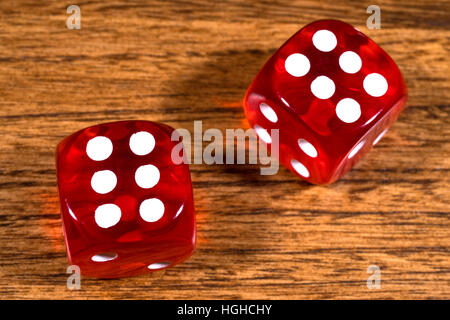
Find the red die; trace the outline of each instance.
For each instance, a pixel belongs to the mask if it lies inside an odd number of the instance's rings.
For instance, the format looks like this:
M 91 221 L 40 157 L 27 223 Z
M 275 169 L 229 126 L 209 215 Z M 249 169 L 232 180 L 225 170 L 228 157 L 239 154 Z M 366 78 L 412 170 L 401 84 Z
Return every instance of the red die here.
M 244 103 L 246 117 L 261 139 L 268 143 L 272 143 L 267 130 L 279 128 L 280 150 L 280 162 L 309 182 L 319 184 L 331 183 L 346 173 L 372 146 L 378 142 L 403 109 L 407 98 L 407 90 L 405 82 L 397 66 L 387 53 L 369 38 L 347 23 L 334 20 L 322 20 L 307 25 L 288 40 L 267 62 L 253 81 L 247 92 Z
M 82 275 L 103 278 L 116 278 L 135 275 L 171 266 L 188 258 L 194 250 L 196 235 L 192 191 L 189 168 L 186 164 L 174 164 L 171 157 L 172 150 L 178 142 L 171 141 L 171 135 L 174 130 L 166 125 L 144 121 L 121 121 L 93 126 L 79 131 L 64 139 L 57 147 L 57 174 L 63 224 L 68 256 L 70 263 L 79 266 Z

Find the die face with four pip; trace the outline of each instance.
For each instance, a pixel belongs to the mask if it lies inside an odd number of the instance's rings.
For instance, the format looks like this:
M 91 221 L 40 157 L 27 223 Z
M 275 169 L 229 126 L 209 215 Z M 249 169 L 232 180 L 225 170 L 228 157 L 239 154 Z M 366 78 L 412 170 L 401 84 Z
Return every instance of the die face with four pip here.
M 349 24 L 335 20 L 320 20 L 305 26 L 280 47 L 266 63 L 251 84 L 244 99 L 244 108 L 247 119 L 260 138 L 270 145 L 270 129 L 279 129 L 279 153 L 280 161 L 297 175 L 314 184 L 327 184 L 335 181 L 344 175 L 371 147 L 377 143 L 396 119 L 405 105 L 407 97 L 407 87 L 398 67 L 388 54 L 369 38 Z
M 189 168 L 185 163 L 175 164 L 171 157 L 176 142 L 171 141 L 172 128 L 163 124 L 145 121 L 120 121 L 93 126 L 75 133 L 61 141 L 57 148 L 57 175 L 64 235 L 70 264 L 79 266 L 83 276 L 102 278 L 116 278 L 136 275 L 172 266 L 188 258 L 194 250 L 196 240 L 195 219 L 192 190 Z

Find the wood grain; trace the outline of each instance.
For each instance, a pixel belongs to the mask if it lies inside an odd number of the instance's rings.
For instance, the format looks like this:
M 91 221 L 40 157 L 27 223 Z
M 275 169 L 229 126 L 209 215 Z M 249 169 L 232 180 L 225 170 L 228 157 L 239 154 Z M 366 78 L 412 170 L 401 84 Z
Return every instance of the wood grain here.
M 449 172 L 450 168 L 450 87 L 449 83 L 450 11 L 449 1 L 376 1 L 382 11 L 382 29 L 369 31 L 365 25 L 367 7 L 373 1 L 201 1 L 77 1 L 82 13 L 82 30 L 68 30 L 65 25 L 67 1 L 7 1 L 0 1 L 0 207 L 0 298 L 88 299 L 247 298 L 314 299 L 349 298 L 450 298 Z M 174 127 L 192 129 L 194 120 L 202 120 L 204 128 L 247 128 L 241 102 L 246 89 L 266 59 L 291 35 L 308 22 L 323 18 L 338 18 L 353 24 L 381 45 L 397 62 L 405 77 L 409 88 L 408 106 L 386 136 L 369 155 L 341 180 L 329 186 L 312 186 L 300 181 L 283 167 L 276 176 L 261 176 L 256 165 L 191 165 L 198 224 L 198 248 L 190 260 L 161 274 L 108 281 L 83 278 L 80 292 L 66 289 L 67 263 L 59 213 L 54 163 L 55 147 L 62 138 L 79 129 L 101 122 L 130 119 L 160 120 Z M 378 265 L 381 269 L 381 290 L 369 290 L 366 286 L 368 265 Z

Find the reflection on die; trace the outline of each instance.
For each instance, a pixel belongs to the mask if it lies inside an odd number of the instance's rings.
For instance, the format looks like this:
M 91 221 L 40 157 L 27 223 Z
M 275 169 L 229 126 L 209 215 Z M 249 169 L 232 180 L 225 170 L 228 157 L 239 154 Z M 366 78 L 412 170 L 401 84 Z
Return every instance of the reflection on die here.
M 267 143 L 271 143 L 269 133 L 271 129 L 279 129 L 280 153 L 280 162 L 300 177 L 312 183 L 323 184 L 334 182 L 345 174 L 374 145 L 380 140 L 405 106 L 407 95 L 406 84 L 395 62 L 374 42 L 349 24 L 334 20 L 320 20 L 312 23 L 304 27 L 283 44 L 265 64 L 251 84 L 244 100 L 244 106 L 246 117 L 260 138 Z
M 190 256 L 194 249 L 196 240 L 195 221 L 190 174 L 187 164 L 174 164 L 171 158 L 171 153 L 176 143 L 170 140 L 173 129 L 163 124 L 144 121 L 120 121 L 93 126 L 74 133 L 59 143 L 57 150 L 57 174 L 62 218 L 68 256 L 70 263 L 80 267 L 82 275 L 101 278 L 116 278 L 136 275 L 162 269 L 183 261 Z

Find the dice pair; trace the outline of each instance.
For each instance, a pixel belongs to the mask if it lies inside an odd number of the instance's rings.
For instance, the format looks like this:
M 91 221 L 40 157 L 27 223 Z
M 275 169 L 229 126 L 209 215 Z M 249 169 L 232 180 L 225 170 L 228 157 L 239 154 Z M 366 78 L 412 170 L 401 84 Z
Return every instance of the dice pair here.
M 172 152 L 179 142 L 170 141 L 173 129 L 165 125 L 146 121 L 123 121 L 92 126 L 73 134 L 62 141 L 57 148 L 57 175 L 65 239 L 70 263 L 80 266 L 83 275 L 102 278 L 116 278 L 135 275 L 168 267 L 184 260 L 192 254 L 196 242 L 195 219 L 189 168 L 185 163 L 173 163 Z M 399 115 L 406 102 L 407 89 L 399 69 L 388 55 L 370 39 L 348 24 L 333 20 L 323 20 L 307 25 L 287 41 L 267 62 L 249 87 L 244 102 L 245 115 L 262 140 L 271 145 L 270 129 L 279 129 L 280 161 L 298 175 L 312 183 L 321 184 L 331 183 L 347 172 L 382 136 Z

